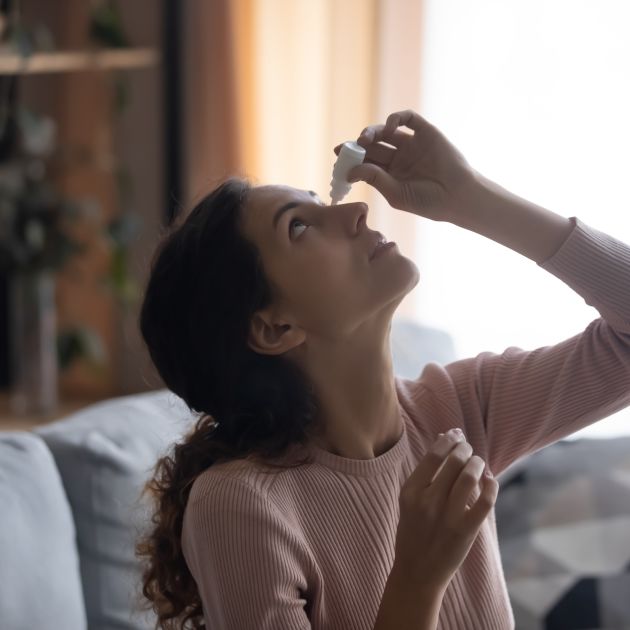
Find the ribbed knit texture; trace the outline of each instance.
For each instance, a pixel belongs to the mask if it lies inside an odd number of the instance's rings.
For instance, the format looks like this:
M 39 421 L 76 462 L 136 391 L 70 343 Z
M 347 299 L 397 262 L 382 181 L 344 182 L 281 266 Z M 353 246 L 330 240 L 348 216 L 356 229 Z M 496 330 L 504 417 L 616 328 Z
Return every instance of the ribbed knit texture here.
M 312 445 L 314 464 L 269 475 L 246 460 L 216 464 L 199 476 L 193 485 L 185 515 L 182 539 L 186 560 L 201 593 L 207 627 L 211 630 L 372 630 L 386 583 L 393 564 L 401 487 L 440 433 L 458 425 L 475 451 L 497 476 L 515 461 L 630 405 L 630 246 L 571 217 L 574 228 L 553 257 L 538 265 L 564 282 L 601 314 L 584 331 L 557 344 L 528 351 L 512 346 L 500 354 L 486 352 L 442 366 L 429 362 L 417 379 L 395 379 L 404 425 L 402 436 L 391 449 L 372 460 L 345 459 Z M 439 618 L 439 630 L 513 630 L 514 620 L 504 577 L 493 510 L 485 521 L 469 553 L 447 588 Z

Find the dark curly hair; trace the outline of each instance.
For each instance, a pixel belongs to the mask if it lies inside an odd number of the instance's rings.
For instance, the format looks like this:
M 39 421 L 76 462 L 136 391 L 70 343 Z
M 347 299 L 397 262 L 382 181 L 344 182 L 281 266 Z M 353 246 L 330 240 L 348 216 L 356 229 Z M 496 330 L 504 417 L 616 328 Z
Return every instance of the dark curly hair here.
M 181 541 L 184 512 L 193 482 L 200 474 L 219 460 L 243 458 L 257 461 L 270 467 L 286 469 L 290 465 L 275 466 L 270 460 L 285 455 L 292 444 L 307 446 L 318 412 L 314 392 L 302 370 L 283 356 L 257 354 L 247 344 L 250 320 L 255 311 L 265 308 L 273 299 L 273 288 L 265 277 L 258 249 L 241 232 L 244 204 L 253 185 L 245 178 L 229 177 L 162 234 L 151 263 L 151 269 L 138 322 L 152 360 L 167 387 L 185 401 L 191 411 L 201 414 L 191 431 L 154 465 L 153 476 L 144 486 L 142 496 L 148 492 L 153 499 L 152 529 L 136 541 L 135 554 L 142 564 L 142 597 L 141 608 L 157 613 L 156 629 L 205 628 L 199 592 L 183 556 Z M 310 463 L 308 455 L 294 466 Z

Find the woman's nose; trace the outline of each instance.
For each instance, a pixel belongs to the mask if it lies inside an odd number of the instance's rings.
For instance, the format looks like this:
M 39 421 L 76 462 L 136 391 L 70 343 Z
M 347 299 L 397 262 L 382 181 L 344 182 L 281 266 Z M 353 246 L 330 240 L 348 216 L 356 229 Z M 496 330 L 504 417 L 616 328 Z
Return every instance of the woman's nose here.
M 356 214 L 356 219 L 355 223 L 356 227 L 356 231 L 359 232 L 362 228 L 366 226 L 367 222 L 367 217 L 369 209 L 367 204 L 364 202 L 356 202 L 352 204 L 351 203 L 352 209 Z
M 334 212 L 345 214 L 349 218 L 352 225 L 358 231 L 367 224 L 367 217 L 369 210 L 367 203 L 360 201 L 355 202 L 351 202 L 339 204 L 329 207 Z
M 365 206 L 365 210 L 360 213 L 359 218 L 357 222 L 357 231 L 358 231 L 364 227 L 367 226 L 367 206 Z

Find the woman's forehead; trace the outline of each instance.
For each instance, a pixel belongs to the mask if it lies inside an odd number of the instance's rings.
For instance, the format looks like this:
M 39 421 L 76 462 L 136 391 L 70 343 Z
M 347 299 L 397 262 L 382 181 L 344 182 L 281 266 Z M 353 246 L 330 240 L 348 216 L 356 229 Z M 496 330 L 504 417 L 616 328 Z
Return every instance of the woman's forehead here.
M 254 214 L 264 214 L 273 213 L 284 204 L 291 202 L 303 203 L 322 202 L 319 196 L 315 191 L 302 189 L 284 185 L 267 185 L 256 187 L 251 190 L 248 201 L 248 205 L 254 210 Z
M 272 200 L 277 199 L 281 199 L 285 197 L 291 198 L 298 197 L 303 197 L 306 199 L 310 197 L 310 193 L 306 190 L 285 185 L 273 184 L 268 184 L 270 185 L 258 186 L 253 189 L 254 193 L 257 197 Z

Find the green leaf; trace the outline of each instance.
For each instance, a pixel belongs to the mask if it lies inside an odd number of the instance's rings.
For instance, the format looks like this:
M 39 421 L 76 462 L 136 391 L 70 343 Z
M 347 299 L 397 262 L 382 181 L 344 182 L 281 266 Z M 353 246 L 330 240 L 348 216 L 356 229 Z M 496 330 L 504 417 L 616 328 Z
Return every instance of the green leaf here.
M 106 365 L 107 361 L 107 354 L 101 338 L 94 330 L 84 326 L 80 326 L 60 331 L 57 336 L 57 346 L 58 364 L 63 372 L 78 359 L 84 358 L 92 368 L 100 372 L 102 367 Z

